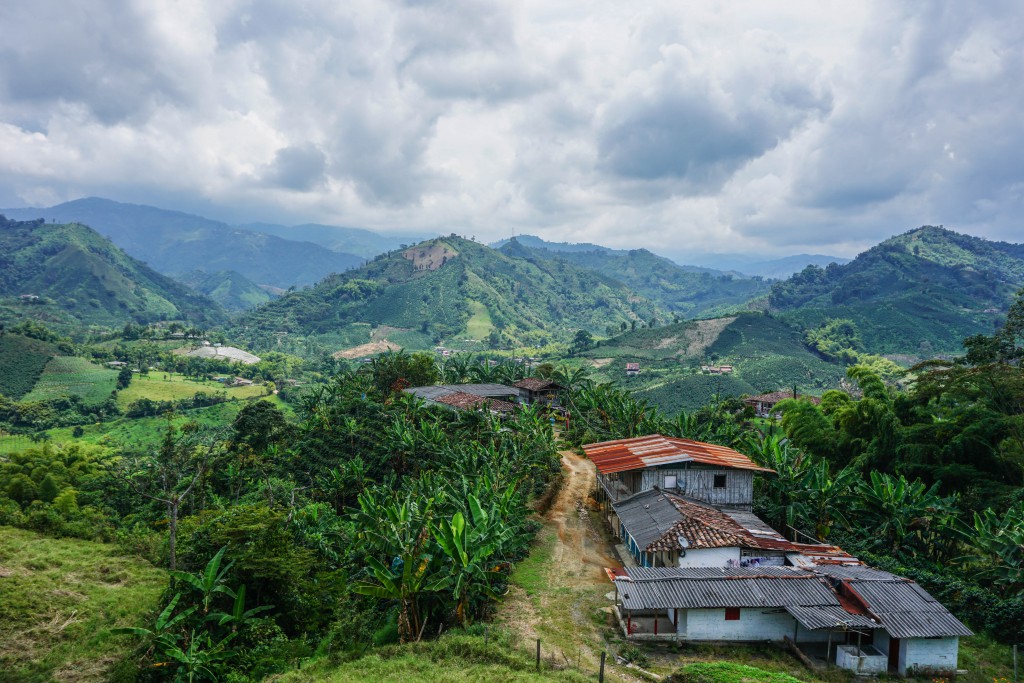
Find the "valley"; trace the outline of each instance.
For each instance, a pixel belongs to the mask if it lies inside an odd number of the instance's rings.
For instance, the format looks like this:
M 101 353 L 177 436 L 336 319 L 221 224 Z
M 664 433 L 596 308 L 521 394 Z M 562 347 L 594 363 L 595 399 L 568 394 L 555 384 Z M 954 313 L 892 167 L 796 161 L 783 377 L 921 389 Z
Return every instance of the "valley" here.
M 594 467 L 581 446 L 656 433 L 734 449 L 775 473 L 754 491 L 754 511 L 786 534 L 840 545 L 870 564 L 913 578 L 977 634 L 961 641 L 959 658 L 967 681 L 987 681 L 1010 671 L 1009 641 L 1021 635 L 1020 556 L 1006 541 L 1024 533 L 1020 504 L 1024 248 L 925 227 L 891 238 L 844 264 L 808 265 L 782 280 L 677 264 L 652 252 L 514 238 L 489 246 L 452 234 L 367 254 L 383 242 L 364 231 L 330 233 L 328 226 L 273 227 L 275 241 L 292 233 L 335 255 L 351 237 L 361 256 L 320 275 L 268 276 L 249 240 L 232 261 L 205 246 L 231 228 L 129 207 L 90 202 L 61 210 L 91 210 L 108 220 L 109 239 L 85 224 L 4 220 L 0 320 L 0 584 L 51 596 L 48 608 L 0 596 L 10 631 L 0 659 L 19 681 L 76 680 L 163 680 L 159 671 L 205 680 L 246 671 L 245 680 L 433 680 L 457 670 L 464 680 L 592 680 L 604 651 L 607 681 L 634 681 L 674 675 L 791 683 L 848 680 L 843 672 L 809 669 L 774 646 L 649 646 L 626 639 L 610 617 L 608 570 L 624 563 L 601 516 Z M 131 247 L 175 280 L 118 248 L 137 214 L 164 221 L 160 241 Z M 198 240 L 190 262 L 163 258 L 191 234 Z M 758 415 L 750 396 L 777 394 L 781 403 Z M 131 604 L 110 608 L 112 590 L 132 595 Z M 271 240 L 286 273 L 292 252 Z M 532 659 L 537 637 L 542 641 L 541 668 Z

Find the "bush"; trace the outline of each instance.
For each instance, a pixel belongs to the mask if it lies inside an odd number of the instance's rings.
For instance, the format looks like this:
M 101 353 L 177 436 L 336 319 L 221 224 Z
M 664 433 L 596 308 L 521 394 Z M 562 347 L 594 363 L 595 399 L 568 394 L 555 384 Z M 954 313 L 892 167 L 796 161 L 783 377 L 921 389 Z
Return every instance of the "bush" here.
M 618 656 L 627 663 L 633 664 L 642 668 L 646 668 L 650 664 L 650 660 L 647 654 L 636 645 L 628 644 L 619 647 Z

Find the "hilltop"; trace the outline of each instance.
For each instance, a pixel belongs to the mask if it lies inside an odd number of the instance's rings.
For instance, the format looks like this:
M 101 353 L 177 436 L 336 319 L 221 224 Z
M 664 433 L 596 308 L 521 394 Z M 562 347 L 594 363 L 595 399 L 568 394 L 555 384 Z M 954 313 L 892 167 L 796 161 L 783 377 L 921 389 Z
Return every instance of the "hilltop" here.
M 386 326 L 405 334 L 403 345 L 425 347 L 435 343 L 470 339 L 499 344 L 544 344 L 554 340 L 568 340 L 576 328 L 603 335 L 633 321 L 665 316 L 665 312 L 615 279 L 560 260 L 519 258 L 455 235 L 430 240 L 401 251 L 383 254 L 357 270 L 330 276 L 312 288 L 290 293 L 241 318 L 239 334 L 255 349 L 270 342 L 268 335 L 283 332 L 311 335 L 331 335 L 336 342 L 354 346 L 370 341 L 368 327 Z
M 46 224 L 41 220 L 24 222 L 8 220 L 0 215 L 0 299 L 3 305 L 0 318 L 9 320 L 25 317 L 72 325 L 120 325 L 126 322 L 148 323 L 163 320 L 186 320 L 203 325 L 217 324 L 226 320 L 223 311 L 217 304 L 127 255 L 89 227 L 79 224 Z
M 625 251 L 613 250 L 593 245 L 567 245 L 596 247 L 592 249 L 554 249 L 530 245 L 539 242 L 536 238 L 522 242 L 517 238 L 511 238 L 500 248 L 503 253 L 516 258 L 562 260 L 612 277 L 674 314 L 685 317 L 704 317 L 724 313 L 744 306 L 748 301 L 767 292 L 770 286 L 761 277 L 747 278 L 730 273 L 680 266 L 645 249 Z
M 96 197 L 76 200 L 43 209 L 7 209 L 2 212 L 13 218 L 29 220 L 39 218 L 60 223 L 82 223 L 90 226 L 133 257 L 142 260 L 161 273 L 173 275 L 199 270 L 210 272 L 233 269 L 258 284 L 285 288 L 296 285 L 312 284 L 330 273 L 343 271 L 361 264 L 363 258 L 354 254 L 338 253 L 317 244 L 290 240 L 263 233 L 231 227 L 224 223 L 185 213 L 148 206 L 122 203 Z
M 1024 245 L 994 242 L 932 226 L 924 226 L 887 240 L 865 252 L 846 265 L 810 266 L 787 280 L 773 285 L 769 299 L 771 308 L 789 320 L 809 330 L 832 318 L 849 319 L 856 324 L 866 349 L 875 353 L 909 353 L 958 352 L 962 340 L 971 335 L 989 332 L 1005 312 L 1014 292 L 1024 284 Z

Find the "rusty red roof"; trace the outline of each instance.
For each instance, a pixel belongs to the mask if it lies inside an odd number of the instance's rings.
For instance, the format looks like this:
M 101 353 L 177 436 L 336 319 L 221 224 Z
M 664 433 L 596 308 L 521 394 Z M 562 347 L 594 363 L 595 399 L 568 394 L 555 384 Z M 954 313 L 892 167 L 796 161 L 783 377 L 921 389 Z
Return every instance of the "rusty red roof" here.
M 511 403 L 497 399 L 489 398 L 463 392 L 456 392 L 441 396 L 432 399 L 434 402 L 441 403 L 460 409 L 467 410 L 486 408 L 500 412 L 510 412 L 515 410 L 516 406 Z
M 541 391 L 547 389 L 561 389 L 562 387 L 552 380 L 537 378 L 524 378 L 511 385 L 512 387 L 525 389 L 529 391 Z
M 595 464 L 600 473 L 605 474 L 676 463 L 693 462 L 718 467 L 770 472 L 775 470 L 757 465 L 748 457 L 730 448 L 712 444 L 654 434 L 646 436 L 583 445 L 584 452 Z

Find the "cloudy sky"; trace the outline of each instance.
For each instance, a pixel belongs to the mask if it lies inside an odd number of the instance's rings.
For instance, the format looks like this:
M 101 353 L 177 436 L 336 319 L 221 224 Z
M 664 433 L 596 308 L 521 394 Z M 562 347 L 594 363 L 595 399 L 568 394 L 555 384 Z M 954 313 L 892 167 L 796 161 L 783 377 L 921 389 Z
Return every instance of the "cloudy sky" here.
M 0 206 L 42 206 L 91 195 L 194 212 L 230 221 L 321 222 L 403 232 L 452 231 L 487 240 L 523 232 L 558 240 L 648 247 L 664 253 L 715 252 L 852 254 L 885 237 L 927 223 L 988 237 L 1024 242 L 1024 6 L 1014 0 L 925 2 L 800 0 L 628 2 L 596 0 L 439 1 L 315 0 L 108 0 L 5 0 L 0 5 Z

